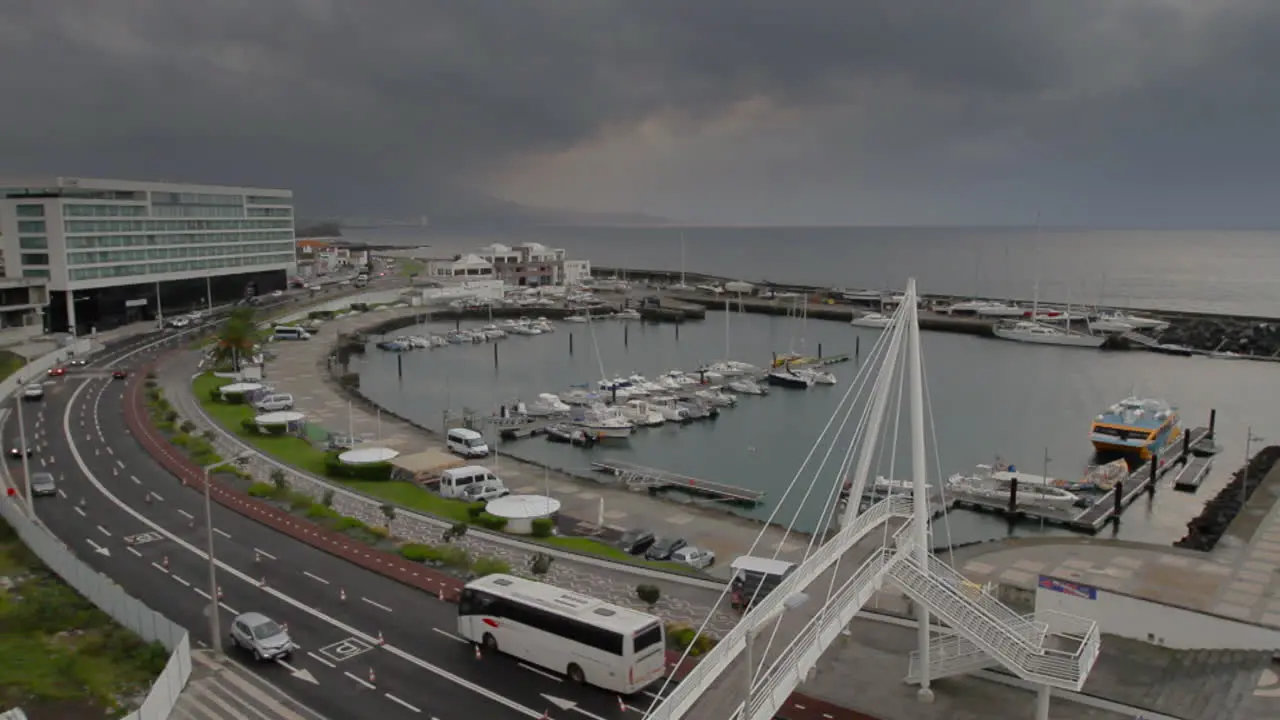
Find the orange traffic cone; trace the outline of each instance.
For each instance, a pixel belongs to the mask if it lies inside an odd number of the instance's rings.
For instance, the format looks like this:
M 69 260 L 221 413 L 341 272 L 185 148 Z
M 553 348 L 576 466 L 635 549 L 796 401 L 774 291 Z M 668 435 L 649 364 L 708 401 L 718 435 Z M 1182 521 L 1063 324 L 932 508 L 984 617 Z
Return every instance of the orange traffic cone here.
M 628 708 L 623 699 L 619 694 L 618 698 L 618 702 L 620 711 L 625 713 L 628 709 Z
M 169 560 L 166 554 L 162 559 L 162 567 L 167 570 L 169 567 Z
M 288 632 L 289 627 L 287 622 L 283 622 L 285 623 L 282 623 L 282 627 L 285 633 L 289 633 Z
M 260 583 L 260 587 L 265 587 L 267 583 L 265 576 L 265 575 L 261 577 Z
M 341 602 L 345 602 L 347 598 L 345 591 L 345 589 L 341 588 L 340 589 L 340 594 L 339 598 Z
M 371 685 L 376 685 L 376 675 L 373 668 L 371 666 L 368 673 L 368 680 Z
M 481 660 L 482 656 L 481 652 L 480 645 L 476 644 L 474 648 L 475 650 L 475 660 Z
M 376 644 L 380 646 L 385 644 L 385 640 L 381 631 L 379 631 L 376 640 Z
M 255 550 L 254 557 L 254 561 L 255 563 L 259 563 L 261 562 L 261 558 L 260 554 L 256 551 Z
M 222 601 L 223 597 L 223 592 L 220 586 L 219 585 L 216 589 L 217 599 Z

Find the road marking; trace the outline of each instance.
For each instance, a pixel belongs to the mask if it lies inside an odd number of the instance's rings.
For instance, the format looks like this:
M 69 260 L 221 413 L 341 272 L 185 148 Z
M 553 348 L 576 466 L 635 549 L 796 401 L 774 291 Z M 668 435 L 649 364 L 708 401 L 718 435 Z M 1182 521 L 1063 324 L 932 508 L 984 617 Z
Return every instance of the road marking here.
M 394 702 L 410 710 L 415 713 L 421 713 L 421 710 L 410 704 L 389 693 L 385 693 L 385 697 Z
M 306 654 L 315 660 L 331 668 L 336 668 L 335 664 L 309 651 Z
M 132 475 L 130 477 L 132 481 L 136 484 L 141 484 L 141 480 L 136 476 Z
M 153 491 L 150 492 L 151 497 L 155 499 L 156 500 L 163 502 L 164 500 L 165 499 L 158 494 Z
M 470 641 L 466 640 L 466 639 L 439 628 L 432 628 L 433 631 L 455 641 L 466 644 L 470 644 Z
M 81 508 L 77 506 L 73 509 L 83 517 L 87 517 L 85 511 Z
M 110 554 L 109 550 L 104 547 L 97 544 L 91 539 L 86 539 L 88 544 L 93 547 L 94 551 L 109 558 Z
M 225 603 L 219 602 L 219 606 L 230 614 L 239 616 L 240 612 L 236 610 Z
M 126 546 L 126 549 L 133 554 L 138 557 L 142 557 L 142 554 L 135 548 Z
M 155 562 L 152 562 L 151 565 L 162 572 L 169 573 L 169 571 L 161 565 Z
M 373 645 L 358 638 L 353 637 L 344 639 L 318 649 L 320 653 L 335 663 L 343 662 L 373 649 Z
M 522 668 L 557 682 L 562 682 L 562 678 L 541 669 L 529 665 L 519 661 L 518 665 Z
M 58 496 L 64 499 L 68 497 L 65 492 L 61 489 L 59 488 L 57 491 Z
M 177 512 L 178 512 L 185 517 L 190 520 L 194 520 L 194 516 L 190 513 L 182 509 L 178 509 Z
M 381 609 L 387 612 L 392 612 L 392 609 L 386 606 L 369 599 L 365 597 L 360 598 L 365 602 L 371 605 Z
M 593 713 L 587 711 L 575 705 L 575 706 L 569 709 L 593 720 L 607 720 L 600 716 Z
M 303 574 L 310 578 L 314 580 L 322 583 L 328 585 L 330 584 L 328 580 L 326 580 L 307 571 L 303 571 Z
M 269 559 L 273 560 L 277 560 L 279 559 L 267 552 L 262 550 L 255 547 L 254 552 Z
M 112 447 L 108 445 L 106 448 L 108 454 L 114 455 L 114 453 Z M 123 467 L 123 463 L 121 463 L 121 467 Z
M 180 577 L 176 575 L 171 574 L 171 577 L 180 583 L 187 587 L 192 587 L 191 583 Z
M 376 689 L 374 685 L 370 683 L 365 680 L 358 677 L 349 672 L 344 671 L 344 674 L 351 679 L 369 689 L 372 690 Z
M 217 528 L 213 528 L 213 532 L 217 533 L 227 539 L 231 538 L 230 534 Z
M 208 593 L 198 587 L 192 586 L 193 591 L 194 591 L 198 594 L 205 599 L 211 599 Z
M 97 529 L 103 534 L 108 537 L 111 537 L 111 533 L 107 530 L 101 525 L 97 525 Z
M 538 720 L 544 714 L 514 700 L 413 655 L 393 645 L 385 644 L 381 646 L 385 652 L 510 709 L 526 717 Z M 105 498 L 146 526 L 166 537 L 177 546 L 203 560 L 209 561 L 208 554 L 165 529 L 109 491 L 88 467 L 76 444 L 72 442 L 69 446 L 72 458 L 90 484 Z M 228 575 L 255 587 L 297 610 L 369 643 L 376 643 L 374 637 L 360 631 L 348 624 L 324 613 L 270 586 L 260 586 L 258 580 L 221 561 L 215 561 L 215 565 Z M 87 385 L 83 383 L 72 393 L 63 416 L 63 430 L 70 438 L 71 411 L 78 396 Z M 224 604 L 219 605 L 235 615 L 240 614 Z

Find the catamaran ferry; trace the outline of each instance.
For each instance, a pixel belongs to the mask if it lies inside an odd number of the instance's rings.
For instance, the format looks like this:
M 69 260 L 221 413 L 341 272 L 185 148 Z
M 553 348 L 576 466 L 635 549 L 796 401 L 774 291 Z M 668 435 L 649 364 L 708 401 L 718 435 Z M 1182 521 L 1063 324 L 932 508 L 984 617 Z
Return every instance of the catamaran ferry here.
M 1095 450 L 1106 453 L 1119 453 L 1136 457 L 1142 460 L 1149 460 L 1153 452 L 1158 453 L 1178 439 L 1180 431 L 1180 417 L 1178 411 L 1164 400 L 1130 397 L 1116 403 L 1095 418 L 1092 424 L 1090 438 Z

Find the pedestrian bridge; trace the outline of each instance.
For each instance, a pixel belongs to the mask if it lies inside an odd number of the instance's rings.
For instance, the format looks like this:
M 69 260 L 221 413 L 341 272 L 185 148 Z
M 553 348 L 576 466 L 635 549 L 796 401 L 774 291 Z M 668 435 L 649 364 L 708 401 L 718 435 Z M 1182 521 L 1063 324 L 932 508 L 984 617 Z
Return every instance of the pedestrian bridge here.
M 677 685 L 649 707 L 644 717 L 654 720 L 769 720 L 816 666 L 826 649 L 851 626 L 852 620 L 878 589 L 889 583 L 914 600 L 921 629 L 921 647 L 911 655 L 907 682 L 919 685 L 921 700 L 931 700 L 930 680 L 1000 666 L 1041 688 L 1036 717 L 1048 719 L 1049 688 L 1080 691 L 1099 653 L 1099 630 L 1093 621 L 1056 612 L 1017 613 L 931 553 L 923 426 L 922 377 L 915 306 L 915 285 L 911 282 L 895 318 L 876 347 L 885 354 L 863 413 L 865 428 L 842 526 L 830 539 L 814 548 L 791 575 L 751 607 L 738 624 Z M 913 493 L 883 498 L 859 512 L 859 502 L 873 458 L 889 395 L 905 385 L 911 388 Z M 855 456 L 851 445 L 827 494 L 833 498 Z M 908 360 L 905 382 L 895 384 L 894 375 L 899 352 Z M 931 614 L 947 628 L 940 632 L 929 623 Z

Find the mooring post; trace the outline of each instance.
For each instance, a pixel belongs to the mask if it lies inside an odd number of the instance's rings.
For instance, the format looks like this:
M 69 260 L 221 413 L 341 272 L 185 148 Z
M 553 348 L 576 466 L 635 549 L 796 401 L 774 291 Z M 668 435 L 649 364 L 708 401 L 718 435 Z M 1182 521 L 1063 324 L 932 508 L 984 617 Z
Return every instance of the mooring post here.
M 398 377 L 401 378 L 403 377 L 403 361 L 402 363 L 403 356 L 402 352 L 396 355 L 397 361 L 397 367 Z
M 678 319 L 675 323 L 675 339 L 679 342 L 680 334 L 680 325 L 681 323 Z
M 495 342 L 493 345 L 493 360 L 495 369 L 498 369 L 499 365 L 499 355 L 498 344 Z
M 1113 518 L 1118 524 L 1123 508 L 1123 503 L 1124 489 L 1122 481 L 1118 481 L 1115 485 L 1114 494 L 1114 503 Z
M 1216 416 L 1216 409 L 1211 409 L 1210 414 L 1208 433 L 1207 437 L 1211 440 L 1215 438 Z
M 611 398 L 612 396 L 611 404 L 616 405 L 617 403 L 617 386 L 614 384 L 611 388 Z
M 1008 509 L 1011 514 L 1016 512 L 1017 502 L 1018 477 L 1013 477 L 1010 481 L 1009 492 Z
M 1149 495 L 1154 495 L 1156 490 L 1156 485 L 1158 480 L 1160 459 L 1158 453 L 1153 452 L 1150 462 L 1150 477 L 1147 489 Z
M 460 314 L 459 316 L 455 318 L 455 330 L 460 330 L 460 319 L 461 321 Z
M 572 357 L 574 353 L 574 337 L 571 331 L 568 336 L 569 346 L 569 353 Z
M 818 343 L 817 350 L 817 357 L 822 360 L 823 354 L 823 348 L 822 343 Z
M 624 347 L 629 347 L 629 325 L 624 325 Z
M 1185 463 L 1189 461 L 1191 452 L 1190 448 L 1191 436 L 1191 428 L 1184 429 L 1182 448 L 1182 461 Z
M 855 336 L 855 361 L 860 357 L 860 336 Z

